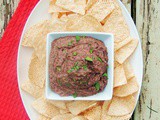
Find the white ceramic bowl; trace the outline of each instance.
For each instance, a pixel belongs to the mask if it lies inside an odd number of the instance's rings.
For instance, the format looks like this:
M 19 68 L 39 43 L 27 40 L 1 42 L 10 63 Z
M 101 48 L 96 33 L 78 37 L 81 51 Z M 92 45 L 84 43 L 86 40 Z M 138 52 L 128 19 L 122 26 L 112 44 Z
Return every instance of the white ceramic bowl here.
M 105 33 L 91 32 L 52 32 L 54 33 L 49 33 L 47 36 L 46 55 L 46 86 L 45 90 L 46 98 L 52 100 L 110 100 L 112 98 L 113 90 L 113 86 L 114 62 L 114 39 L 112 34 Z M 51 43 L 56 39 L 61 37 L 70 36 L 77 36 L 75 35 L 82 36 L 89 36 L 99 40 L 103 41 L 107 49 L 108 53 L 108 81 L 107 85 L 103 91 L 94 95 L 85 97 L 77 97 L 75 98 L 72 96 L 63 97 L 59 95 L 52 91 L 50 87 L 49 74 L 48 67 L 49 69 L 49 59 L 51 47 Z

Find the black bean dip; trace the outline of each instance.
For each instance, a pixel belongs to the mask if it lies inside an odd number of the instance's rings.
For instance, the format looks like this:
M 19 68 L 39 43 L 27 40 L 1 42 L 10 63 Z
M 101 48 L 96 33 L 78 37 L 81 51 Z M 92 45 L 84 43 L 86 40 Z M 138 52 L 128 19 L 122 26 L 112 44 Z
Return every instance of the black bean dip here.
M 108 58 L 107 53 L 107 49 L 102 41 L 95 39 L 91 37 L 83 36 L 68 36 L 66 37 L 62 37 L 57 39 L 52 42 L 49 63 L 49 72 L 50 86 L 52 90 L 61 96 L 71 96 L 75 97 L 80 96 L 90 96 L 100 92 L 103 91 L 107 84 L 108 77 L 107 76 Z

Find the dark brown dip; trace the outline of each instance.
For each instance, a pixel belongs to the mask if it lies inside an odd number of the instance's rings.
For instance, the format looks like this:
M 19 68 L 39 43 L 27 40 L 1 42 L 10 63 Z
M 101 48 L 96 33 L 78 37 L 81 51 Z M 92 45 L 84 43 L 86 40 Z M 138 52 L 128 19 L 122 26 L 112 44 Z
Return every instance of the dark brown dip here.
M 52 44 L 49 63 L 49 71 L 50 85 L 52 90 L 58 94 L 62 96 L 68 96 L 73 95 L 73 97 L 82 96 L 89 96 L 100 92 L 103 91 L 106 86 L 107 82 L 107 70 L 108 64 L 107 50 L 103 42 L 100 41 L 91 37 L 79 36 L 68 36 L 66 37 L 62 37 L 53 41 Z

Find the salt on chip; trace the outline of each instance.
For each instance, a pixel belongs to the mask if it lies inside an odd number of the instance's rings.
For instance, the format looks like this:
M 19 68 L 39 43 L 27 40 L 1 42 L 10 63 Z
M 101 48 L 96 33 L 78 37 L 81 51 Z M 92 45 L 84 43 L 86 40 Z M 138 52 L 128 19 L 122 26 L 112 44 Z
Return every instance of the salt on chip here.
M 124 70 L 123 65 L 120 65 L 114 69 L 114 87 L 117 87 L 122 85 L 127 84 L 127 81 Z
M 60 109 L 60 114 L 64 114 L 69 113 L 69 110 L 67 109 Z
M 138 40 L 137 39 L 133 39 L 132 41 L 127 44 L 117 51 L 116 50 L 115 56 L 115 60 L 121 64 L 124 63 L 125 60 L 130 57 L 133 52 L 134 52 L 138 45 Z
M 46 37 L 48 33 L 52 32 L 56 32 L 65 31 L 65 22 L 63 22 L 59 20 L 54 20 L 56 21 L 47 21 L 47 22 L 41 31 L 40 30 L 38 34 L 35 38 L 35 41 L 33 46 L 35 50 L 35 52 L 38 58 L 42 61 L 46 58 Z
M 61 109 L 66 109 L 66 105 L 64 101 L 60 101 L 56 100 L 58 101 L 52 100 L 48 100 L 48 102 Z
M 133 112 L 135 105 L 136 102 L 134 97 L 131 95 L 132 96 L 122 97 L 124 98 L 117 97 L 113 97 L 112 101 L 108 110 L 107 114 L 111 116 L 122 116 L 130 114 L 132 112 Z
M 28 75 L 30 82 L 41 88 L 45 87 L 44 86 L 45 80 L 45 72 L 46 68 L 45 70 L 45 65 L 42 61 L 41 62 L 35 54 L 35 52 L 34 52 L 31 59 L 31 64 L 30 62 L 29 68 Z
M 131 78 L 130 80 L 128 80 L 127 84 L 114 88 L 114 90 L 113 95 L 119 97 L 125 97 L 132 94 L 137 92 L 139 90 L 139 86 L 137 82 L 135 77 Z
M 114 40 L 115 42 L 119 42 L 125 39 L 129 36 L 130 36 L 130 32 L 125 20 L 122 14 L 122 12 L 116 9 L 107 17 L 107 18 L 105 23 L 103 27 L 104 27 L 104 31 L 108 33 L 112 33 L 114 36 Z
M 32 105 L 35 110 L 39 113 L 47 117 L 52 118 L 55 116 L 60 114 L 59 111 L 59 109 L 53 105 L 48 102 L 47 101 L 44 97 L 40 97 L 40 98 L 34 101 Z
M 38 120 L 51 120 L 51 119 L 45 116 L 41 115 L 38 117 Z
M 89 10 L 92 6 L 93 5 L 98 1 L 96 0 L 88 0 L 87 3 L 86 8 L 84 9 Z
M 72 120 L 89 120 L 83 116 L 77 116 L 71 119 Z
M 101 106 L 97 106 L 95 107 L 92 109 L 91 109 L 84 113 L 84 116 L 89 120 L 101 120 L 101 114 L 102 110 Z
M 126 60 L 123 64 L 124 69 L 127 80 L 128 80 L 135 76 L 134 71 L 131 64 L 130 64 L 129 60 Z
M 67 28 L 68 31 L 80 31 L 95 32 L 103 32 L 104 31 L 102 25 L 97 21 L 98 20 L 93 17 L 89 15 L 86 15 L 84 16 L 77 22 L 73 25 Z
M 56 3 L 56 5 L 68 10 L 73 12 L 78 13 L 82 15 L 84 15 L 85 14 L 86 0 L 57 0 Z
M 51 13 L 56 13 L 65 12 L 69 12 L 69 11 L 60 7 L 56 5 L 55 4 L 56 0 L 52 0 L 51 2 L 50 0 L 49 8 L 48 12 Z
M 75 117 L 74 115 L 70 114 L 65 114 L 61 115 L 58 115 L 53 117 L 51 120 L 70 120 Z
M 114 3 L 112 1 L 106 0 L 100 0 L 96 2 L 87 12 L 87 14 L 92 16 L 96 18 L 99 22 L 103 21 L 106 17 L 107 16 L 114 10 Z
M 73 115 L 77 115 L 81 113 L 90 108 L 94 107 L 97 103 L 98 102 L 92 101 L 74 101 L 72 102 L 67 104 L 67 106 L 69 110 Z
M 42 96 L 44 92 L 44 89 L 39 87 L 39 86 L 36 85 L 32 83 L 28 80 L 26 80 L 21 86 L 22 90 L 26 91 L 28 93 L 33 96 L 33 97 L 38 98 Z
M 126 39 L 114 44 L 114 51 L 120 50 L 119 49 L 127 44 L 133 40 L 133 38 L 129 37 L 126 38 Z
M 130 114 L 122 116 L 111 116 L 106 114 L 104 117 L 103 115 L 101 120 L 129 120 L 130 119 L 132 114 Z
M 33 46 L 35 39 L 35 38 L 39 32 L 43 27 L 44 25 L 47 21 L 48 20 L 43 20 L 45 21 L 42 21 L 30 27 L 24 35 L 24 37 L 22 43 L 23 46 L 32 47 L 33 47 Z

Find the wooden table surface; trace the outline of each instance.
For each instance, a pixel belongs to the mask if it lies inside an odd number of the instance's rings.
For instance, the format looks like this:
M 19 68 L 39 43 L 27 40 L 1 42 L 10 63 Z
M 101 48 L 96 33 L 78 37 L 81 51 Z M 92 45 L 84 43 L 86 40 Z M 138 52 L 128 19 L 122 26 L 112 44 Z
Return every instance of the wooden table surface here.
M 133 18 L 139 32 L 140 36 L 142 40 L 143 51 L 144 65 L 144 76 L 141 95 L 132 119 L 133 120 L 160 120 L 160 90 L 159 92 L 160 86 L 160 35 L 160 0 L 122 0 L 122 1 L 131 14 Z M 20 0 L 0 0 L 0 39 L 6 27 Z

